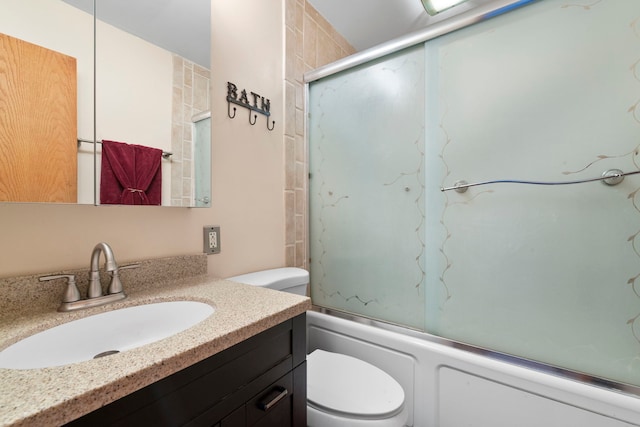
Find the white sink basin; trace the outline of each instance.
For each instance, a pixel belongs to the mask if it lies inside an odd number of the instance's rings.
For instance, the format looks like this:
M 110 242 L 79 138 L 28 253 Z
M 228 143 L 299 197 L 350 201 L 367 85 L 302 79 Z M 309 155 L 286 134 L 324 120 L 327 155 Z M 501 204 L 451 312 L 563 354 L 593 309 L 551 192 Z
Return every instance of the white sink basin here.
M 46 330 L 30 336 L 8 347 L 0 353 L 0 368 L 19 369 L 31 369 L 67 365 L 131 349 L 163 339 L 185 330 L 207 318 L 214 312 L 214 308 L 208 304 L 192 301 L 171 301 L 130 307 L 107 312 L 72 321 Z

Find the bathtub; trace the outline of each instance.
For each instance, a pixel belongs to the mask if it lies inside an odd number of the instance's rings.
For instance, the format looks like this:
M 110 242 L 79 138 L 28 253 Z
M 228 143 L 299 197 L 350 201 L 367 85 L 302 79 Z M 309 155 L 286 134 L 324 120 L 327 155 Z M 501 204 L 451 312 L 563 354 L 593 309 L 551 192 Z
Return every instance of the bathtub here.
M 459 345 L 438 338 L 372 322 L 347 318 L 338 313 L 309 311 L 307 315 L 309 352 L 317 348 L 352 355 L 375 365 L 389 373 L 403 386 L 410 415 L 408 426 L 423 427 L 615 427 L 640 426 L 640 398 L 635 387 L 615 389 L 602 385 L 593 385 L 564 373 L 556 373 L 535 363 L 528 363 Z

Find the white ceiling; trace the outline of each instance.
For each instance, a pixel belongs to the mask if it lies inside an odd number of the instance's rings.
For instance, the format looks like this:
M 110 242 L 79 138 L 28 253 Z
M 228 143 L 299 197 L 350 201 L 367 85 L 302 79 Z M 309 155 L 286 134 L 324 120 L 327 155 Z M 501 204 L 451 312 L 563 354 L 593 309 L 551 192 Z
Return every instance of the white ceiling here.
M 98 18 L 115 26 L 182 56 L 208 68 L 210 63 L 210 0 L 98 0 L 97 5 Z M 427 14 L 422 5 L 421 0 L 307 0 L 323 17 L 359 51 L 366 49 L 424 28 L 429 25 L 481 5 L 488 3 L 494 0 L 470 0 L 460 5 L 432 17 Z M 93 0 L 62 0 L 90 13 L 93 13 Z
M 165 49 L 178 54 L 206 68 L 210 68 L 210 40 L 211 0 L 97 0 L 96 5 L 96 15 L 98 19 L 137 36 Z M 93 13 L 93 0 L 62 0 L 89 13 Z

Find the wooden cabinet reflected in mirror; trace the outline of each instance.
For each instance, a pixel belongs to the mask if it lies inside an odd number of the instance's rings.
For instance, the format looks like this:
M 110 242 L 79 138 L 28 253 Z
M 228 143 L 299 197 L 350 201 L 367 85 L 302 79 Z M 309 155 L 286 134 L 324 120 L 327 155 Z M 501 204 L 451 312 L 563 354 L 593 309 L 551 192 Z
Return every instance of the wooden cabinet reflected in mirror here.
M 65 151 L 56 152 L 59 159 L 76 167 L 75 189 L 66 188 L 75 197 L 59 198 L 37 198 L 18 190 L 0 200 L 19 202 L 55 202 L 89 204 L 100 204 L 102 146 L 93 142 L 106 140 L 161 150 L 164 154 L 158 164 L 158 175 L 162 182 L 161 206 L 210 206 L 210 193 L 196 197 L 197 170 L 210 175 L 210 158 L 200 159 L 195 155 L 195 124 L 192 118 L 210 110 L 210 73 L 209 69 L 210 23 L 210 0 L 174 0 L 158 3 L 153 0 L 96 0 L 95 55 L 96 70 L 94 74 L 94 49 L 93 0 L 5 0 L 0 7 L 0 32 L 48 50 L 52 50 L 76 60 L 76 95 L 69 94 L 70 103 L 75 102 L 76 119 L 72 145 L 66 142 Z M 40 176 L 45 168 L 58 169 L 50 162 L 52 146 L 38 140 L 31 157 L 41 163 L 26 167 L 24 162 L 13 162 L 2 148 L 0 162 L 3 170 L 13 169 L 18 177 Z M 54 111 L 71 108 L 54 101 L 55 106 L 41 108 L 50 114 Z M 45 181 L 55 188 L 64 179 L 44 177 Z M 0 88 L 0 103 L 11 103 L 10 98 L 4 95 L 4 88 Z M 0 135 L 8 134 L 7 125 L 0 120 Z M 177 43 L 177 47 L 168 45 L 157 33 Z M 29 117 L 35 123 L 42 121 L 42 115 L 35 114 Z M 0 195 L 6 180 L 0 171 Z M 34 183 L 48 193 L 59 192 L 54 188 L 45 190 L 42 184 Z M 191 22 L 195 13 L 200 22 Z M 34 184 L 30 178 L 24 185 Z M 204 138 L 210 145 L 210 135 Z M 208 201 L 202 205 L 198 198 Z M 56 123 L 54 131 L 60 132 Z M 195 163 L 204 160 L 204 165 Z
M 77 168 L 76 155 L 77 147 L 76 62 L 75 58 L 0 33 L 0 112 L 0 201 L 77 203 Z

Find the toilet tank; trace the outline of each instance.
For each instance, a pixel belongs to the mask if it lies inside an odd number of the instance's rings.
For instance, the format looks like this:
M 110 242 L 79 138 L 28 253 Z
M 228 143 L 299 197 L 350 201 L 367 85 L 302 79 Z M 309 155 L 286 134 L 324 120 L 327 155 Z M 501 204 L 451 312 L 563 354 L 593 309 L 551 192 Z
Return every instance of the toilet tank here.
M 307 292 L 307 286 L 309 282 L 309 274 L 305 269 L 291 267 L 280 268 L 258 271 L 228 278 L 228 280 L 255 286 L 259 286 L 295 294 L 306 296 Z

